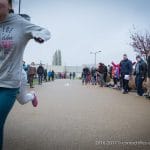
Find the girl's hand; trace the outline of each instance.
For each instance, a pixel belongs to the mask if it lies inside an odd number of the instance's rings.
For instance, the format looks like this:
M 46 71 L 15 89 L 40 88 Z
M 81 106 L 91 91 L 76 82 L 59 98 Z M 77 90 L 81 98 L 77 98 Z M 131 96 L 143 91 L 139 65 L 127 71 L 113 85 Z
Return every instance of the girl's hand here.
M 36 38 L 35 36 L 34 40 L 39 43 L 44 43 L 44 40 L 40 38 Z

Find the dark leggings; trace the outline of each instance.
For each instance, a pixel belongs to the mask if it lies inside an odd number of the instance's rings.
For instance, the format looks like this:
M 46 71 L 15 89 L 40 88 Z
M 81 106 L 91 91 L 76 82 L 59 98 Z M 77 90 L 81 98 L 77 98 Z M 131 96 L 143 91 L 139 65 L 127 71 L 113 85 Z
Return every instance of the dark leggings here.
M 0 86 L 0 150 L 2 150 L 3 142 L 3 135 L 4 125 L 7 117 L 14 104 L 16 98 L 16 94 L 17 95 L 19 90 L 17 87 L 17 89 L 1 88 Z
M 129 85 L 129 80 L 124 79 L 125 77 L 125 75 L 122 75 L 121 80 L 122 78 L 122 86 L 125 92 L 129 92 L 129 86 L 128 83 Z
M 39 84 L 42 84 L 43 75 L 41 74 L 39 74 L 38 77 Z
M 115 77 L 113 78 L 114 84 L 114 85 L 118 85 L 117 84 L 119 80 L 119 79 Z

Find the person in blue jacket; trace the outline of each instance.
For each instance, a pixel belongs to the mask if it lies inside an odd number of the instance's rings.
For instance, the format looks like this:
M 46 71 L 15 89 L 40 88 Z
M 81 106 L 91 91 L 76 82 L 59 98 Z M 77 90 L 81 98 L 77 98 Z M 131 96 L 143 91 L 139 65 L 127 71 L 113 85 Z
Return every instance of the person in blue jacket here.
M 48 81 L 51 81 L 52 73 L 50 70 L 48 73 Z

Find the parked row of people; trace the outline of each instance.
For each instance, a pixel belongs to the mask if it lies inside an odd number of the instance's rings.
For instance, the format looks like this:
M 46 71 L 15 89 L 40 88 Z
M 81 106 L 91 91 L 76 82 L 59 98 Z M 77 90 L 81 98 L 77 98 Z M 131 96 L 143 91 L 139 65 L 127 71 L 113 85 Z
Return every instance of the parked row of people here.
M 113 63 L 112 62 L 113 67 L 112 71 L 112 75 L 114 82 L 115 88 L 122 88 L 122 90 L 123 94 L 127 94 L 130 91 L 129 82 L 133 77 L 134 75 L 135 77 L 135 83 L 137 94 L 137 95 L 142 96 L 143 96 L 144 92 L 145 92 L 143 88 L 143 82 L 146 81 L 148 73 L 148 61 L 147 63 L 143 60 L 141 56 L 136 56 L 136 62 L 132 63 L 127 57 L 127 55 L 125 55 L 124 54 L 123 59 L 120 63 L 121 64 L 116 65 Z M 132 66 L 136 65 L 135 66 L 135 67 Z M 118 84 L 119 82 L 119 86 Z
M 147 80 L 147 92 L 146 96 L 149 97 L 150 95 L 150 79 L 149 81 L 150 75 L 150 52 L 148 56 L 147 62 L 144 61 L 140 55 L 136 56 L 136 62 L 131 62 L 133 61 L 129 60 L 126 54 L 123 55 L 123 59 L 119 62 L 121 63 L 115 64 L 113 61 L 111 66 L 109 65 L 108 67 L 102 63 L 99 63 L 98 69 L 93 67 L 90 70 L 88 67 L 84 67 L 82 73 L 82 84 L 86 84 L 90 83 L 94 85 L 95 85 L 99 84 L 101 87 L 106 86 L 112 85 L 114 88 L 121 89 L 123 94 L 127 94 L 131 89 L 129 86 L 129 81 L 135 77 L 135 82 L 134 80 L 136 87 L 137 95 L 142 96 L 143 96 L 144 92 L 145 92 L 143 88 L 143 82 Z M 113 80 L 113 84 L 114 85 L 110 84 Z M 135 68 L 134 66 L 135 64 Z
M 88 85 L 86 84 L 91 83 L 94 85 L 100 84 L 101 87 L 102 85 L 102 87 L 106 85 L 108 71 L 107 70 L 107 65 L 106 67 L 103 63 L 99 63 L 99 64 L 98 68 L 92 67 L 90 70 L 88 67 L 84 67 L 82 73 L 82 84 Z
M 69 75 L 71 81 L 72 78 L 74 80 L 76 76 L 76 73 L 74 72 L 72 73 L 71 71 Z
M 47 81 L 45 82 L 50 81 L 54 81 L 55 73 L 52 69 L 52 71 L 48 71 L 47 73 L 47 69 L 45 69 L 42 65 L 41 63 L 36 69 L 35 63 L 33 62 L 32 61 L 31 65 L 27 65 L 27 67 L 24 62 L 23 67 L 27 74 L 28 80 L 29 85 L 30 83 L 30 88 L 34 88 L 33 83 L 34 80 L 37 76 L 38 78 L 38 84 L 41 85 L 42 83 L 42 81 Z

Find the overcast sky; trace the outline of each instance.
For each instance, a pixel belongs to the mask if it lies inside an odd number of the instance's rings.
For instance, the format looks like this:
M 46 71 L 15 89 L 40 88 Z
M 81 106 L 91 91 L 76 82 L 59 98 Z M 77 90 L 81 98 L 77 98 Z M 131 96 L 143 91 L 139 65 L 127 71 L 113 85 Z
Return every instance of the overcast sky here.
M 38 63 L 42 60 L 42 63 L 51 64 L 52 62 L 52 57 L 56 49 L 60 49 L 62 52 L 62 59 L 64 65 L 71 65 L 94 64 L 94 55 L 90 55 L 90 51 L 97 51 L 101 50 L 102 52 L 97 55 L 97 62 L 103 62 L 107 64 L 111 63 L 111 61 L 115 61 L 117 64 L 122 58 L 122 54 L 127 53 L 130 59 L 134 60 L 134 53 L 132 48 L 129 44 L 131 40 L 130 41 L 130 37 L 129 30 L 133 30 L 133 25 L 141 32 L 146 30 L 150 30 L 150 0 L 22 0 L 21 13 L 25 13 L 31 16 L 31 22 L 46 28 L 51 32 L 52 37 L 49 41 L 42 45 L 37 44 L 33 41 L 30 41 L 25 51 L 24 58 L 27 63 L 34 61 Z M 18 4 L 18 0 L 15 0 L 15 10 L 17 13 Z

